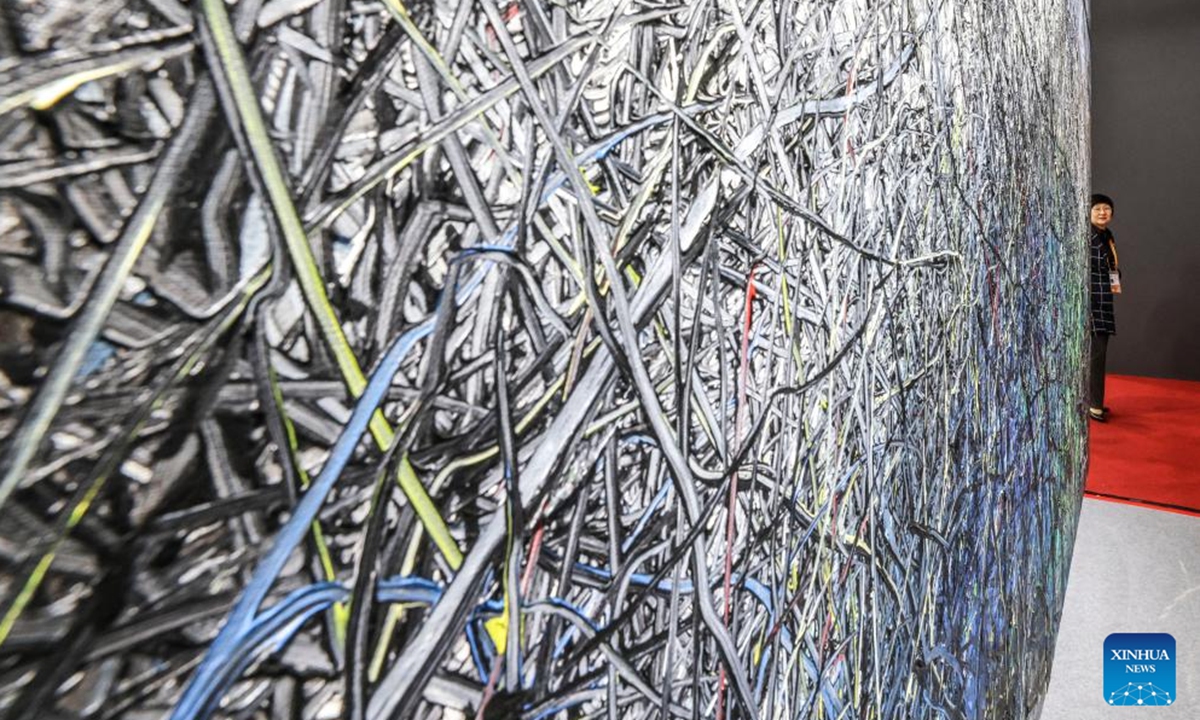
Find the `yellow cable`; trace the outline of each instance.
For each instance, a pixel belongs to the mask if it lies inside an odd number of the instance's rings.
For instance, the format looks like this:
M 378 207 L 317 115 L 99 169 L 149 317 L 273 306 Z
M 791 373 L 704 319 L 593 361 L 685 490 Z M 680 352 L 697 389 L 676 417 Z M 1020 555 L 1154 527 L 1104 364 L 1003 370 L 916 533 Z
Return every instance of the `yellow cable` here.
M 352 396 L 357 399 L 365 389 L 367 381 L 329 302 L 323 279 L 316 265 L 310 245 L 268 135 L 259 104 L 224 4 L 221 0 L 202 0 L 203 13 L 210 28 L 237 114 L 243 125 L 251 152 L 274 210 L 306 302 Z M 463 557 L 444 520 L 405 458 L 401 463 L 397 475 L 399 485 L 435 544 L 453 570 L 461 566 Z M 378 447 L 386 452 L 394 440 L 394 432 L 380 410 L 376 410 L 370 421 L 370 431 Z

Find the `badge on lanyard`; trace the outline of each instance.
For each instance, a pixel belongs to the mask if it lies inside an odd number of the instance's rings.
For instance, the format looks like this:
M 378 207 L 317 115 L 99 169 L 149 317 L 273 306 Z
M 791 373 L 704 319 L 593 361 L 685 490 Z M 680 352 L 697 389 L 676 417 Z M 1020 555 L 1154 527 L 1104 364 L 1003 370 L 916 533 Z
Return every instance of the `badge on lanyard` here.
M 1112 261 L 1112 267 L 1110 271 L 1110 281 L 1111 291 L 1115 294 L 1119 294 L 1122 292 L 1121 285 L 1121 280 L 1119 268 L 1119 263 L 1114 242 L 1110 236 L 1109 242 L 1109 246 L 1111 253 Z

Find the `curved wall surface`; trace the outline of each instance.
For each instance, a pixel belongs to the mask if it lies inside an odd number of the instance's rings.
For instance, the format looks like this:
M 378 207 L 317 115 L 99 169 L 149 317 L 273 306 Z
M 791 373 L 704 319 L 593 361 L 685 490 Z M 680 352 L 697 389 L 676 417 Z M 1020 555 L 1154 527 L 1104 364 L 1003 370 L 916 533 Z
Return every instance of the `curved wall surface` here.
M 1024 718 L 1047 680 L 1080 501 L 1086 437 L 1081 412 L 1089 105 L 1086 5 L 1082 0 L 851 0 L 745 3 L 249 0 L 38 2 L 8 5 L 0 17 L 1 432 L 0 521 L 0 713 L 12 718 L 368 718 Z

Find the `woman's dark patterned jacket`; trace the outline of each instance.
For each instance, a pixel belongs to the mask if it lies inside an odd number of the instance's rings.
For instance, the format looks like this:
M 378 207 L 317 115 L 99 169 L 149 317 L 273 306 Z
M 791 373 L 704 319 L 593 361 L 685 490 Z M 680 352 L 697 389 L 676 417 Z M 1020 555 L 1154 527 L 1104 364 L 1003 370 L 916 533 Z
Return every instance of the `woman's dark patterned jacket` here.
M 1091 332 L 1100 334 L 1115 335 L 1116 329 L 1110 273 L 1117 264 L 1110 247 L 1110 241 L 1113 236 L 1110 230 L 1103 230 L 1091 225 L 1090 234 L 1090 270 L 1089 275 Z

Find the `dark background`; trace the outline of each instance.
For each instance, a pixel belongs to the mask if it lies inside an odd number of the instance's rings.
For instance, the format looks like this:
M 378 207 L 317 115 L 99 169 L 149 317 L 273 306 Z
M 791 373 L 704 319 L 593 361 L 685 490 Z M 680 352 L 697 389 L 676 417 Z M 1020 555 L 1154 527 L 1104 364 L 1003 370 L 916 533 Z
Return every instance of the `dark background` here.
M 1092 0 L 1093 104 L 1092 108 L 1093 180 L 1095 190 L 1112 196 L 1116 207 L 1112 227 L 1117 240 L 1125 292 L 1116 299 L 1117 336 L 1109 344 L 1108 371 L 1114 373 L 1200 380 L 1200 49 L 1200 0 Z

